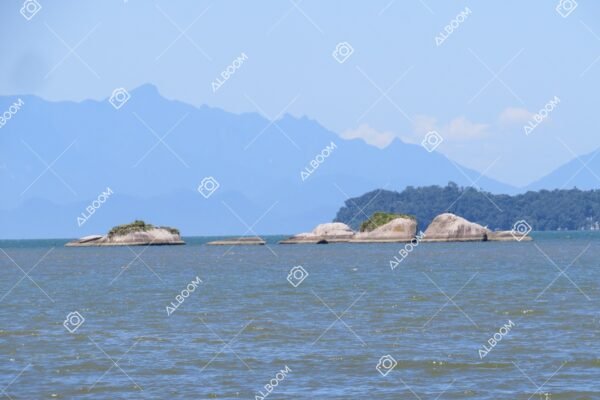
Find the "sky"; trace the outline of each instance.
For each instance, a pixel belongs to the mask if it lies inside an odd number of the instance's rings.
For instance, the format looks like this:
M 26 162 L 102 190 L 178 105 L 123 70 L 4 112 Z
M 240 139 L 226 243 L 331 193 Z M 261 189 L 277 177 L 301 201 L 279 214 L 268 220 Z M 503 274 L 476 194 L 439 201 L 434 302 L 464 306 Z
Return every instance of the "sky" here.
M 33 94 L 52 101 L 108 98 L 116 87 L 130 90 L 146 83 L 155 84 L 163 96 L 199 106 L 204 104 L 236 113 L 258 112 L 272 120 L 286 113 L 310 117 L 345 138 L 361 138 L 381 148 L 397 137 L 406 142 L 419 143 L 433 129 L 444 139 L 437 150 L 459 163 L 511 185 L 522 186 L 535 181 L 576 156 L 589 153 L 600 147 L 599 120 L 596 94 L 600 85 L 600 3 L 589 1 L 518 1 L 476 2 L 419 0 L 347 1 L 160 1 L 125 0 L 87 1 L 39 1 L 40 10 L 28 20 L 21 13 L 23 1 L 3 1 L 0 6 L 0 95 Z M 527 136 L 523 128 L 545 106 L 551 111 Z M 221 74 L 228 69 L 235 71 L 225 80 Z

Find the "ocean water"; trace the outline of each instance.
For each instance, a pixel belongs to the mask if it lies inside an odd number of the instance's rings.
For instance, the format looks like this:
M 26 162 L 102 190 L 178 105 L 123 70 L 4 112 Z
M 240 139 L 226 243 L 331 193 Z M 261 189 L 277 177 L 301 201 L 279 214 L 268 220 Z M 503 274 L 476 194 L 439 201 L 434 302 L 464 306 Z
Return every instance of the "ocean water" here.
M 63 248 L 64 241 L 0 241 L 0 397 L 19 399 L 366 399 L 600 399 L 600 307 L 599 273 L 600 233 L 537 233 L 533 242 L 487 243 L 425 243 L 415 247 L 393 271 L 389 261 L 405 246 L 397 244 L 276 245 L 271 237 L 269 246 L 210 247 L 203 244 L 207 238 L 188 238 L 186 247 Z M 287 280 L 289 270 L 301 265 L 309 275 L 296 287 Z M 64 327 L 66 316 L 77 311 L 85 321 L 73 314 Z

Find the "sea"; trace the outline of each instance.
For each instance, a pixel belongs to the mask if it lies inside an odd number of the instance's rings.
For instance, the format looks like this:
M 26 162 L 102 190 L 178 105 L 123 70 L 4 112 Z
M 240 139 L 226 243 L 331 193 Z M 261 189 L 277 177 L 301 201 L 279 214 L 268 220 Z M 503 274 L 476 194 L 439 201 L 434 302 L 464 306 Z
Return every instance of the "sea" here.
M 523 399 L 527 400 L 600 399 L 600 232 L 533 232 L 534 241 L 457 243 L 278 245 L 279 237 L 268 237 L 266 246 L 209 246 L 205 243 L 216 238 L 187 238 L 184 246 L 65 248 L 66 240 L 0 240 L 0 398 L 15 399 L 417 399 Z

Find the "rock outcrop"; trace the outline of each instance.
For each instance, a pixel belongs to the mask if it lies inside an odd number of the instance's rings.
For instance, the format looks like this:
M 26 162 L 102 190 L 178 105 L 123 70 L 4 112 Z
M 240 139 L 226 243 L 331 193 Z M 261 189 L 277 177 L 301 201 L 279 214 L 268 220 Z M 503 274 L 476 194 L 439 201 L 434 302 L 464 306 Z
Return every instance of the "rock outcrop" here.
M 280 241 L 281 244 L 301 244 L 303 243 L 310 244 L 340 242 L 347 242 L 354 237 L 355 233 L 348 225 L 337 222 L 332 223 L 326 223 L 318 225 L 312 232 L 296 234 L 288 239 Z
M 494 231 L 492 232 L 488 232 L 488 241 L 530 241 L 533 239 L 526 234 L 524 235 L 517 232 L 509 231 Z
M 459 216 L 449 213 L 444 213 L 435 217 L 424 233 L 424 237 L 423 242 L 442 242 L 465 241 L 529 241 L 533 239 L 526 234 L 520 234 L 509 231 L 492 231 L 476 223 L 471 222 Z
M 180 245 L 185 243 L 181 238 L 178 230 L 170 227 L 156 227 L 150 224 L 146 224 L 142 221 L 135 221 L 134 223 L 115 227 L 106 235 L 94 235 L 88 236 L 69 242 L 64 246 L 71 247 L 104 246 L 126 246 L 149 245 Z
M 406 217 L 398 217 L 370 231 L 360 232 L 356 233 L 350 242 L 409 242 L 415 238 L 417 227 L 417 223 L 414 218 Z
M 232 245 L 230 246 L 237 245 L 265 245 L 266 241 L 259 237 L 239 237 L 241 238 L 225 239 L 208 242 L 207 245 Z
M 282 244 L 311 244 L 334 243 L 346 242 L 357 243 L 396 242 L 409 242 L 414 239 L 417 226 L 415 219 L 407 217 L 400 217 L 392 220 L 367 232 L 355 232 L 347 225 L 340 222 L 320 224 L 311 232 L 298 234 L 279 242 Z
M 476 223 L 471 222 L 459 216 L 449 213 L 444 213 L 435 217 L 424 233 L 424 237 L 423 242 L 439 242 L 462 241 L 487 241 L 490 230 Z

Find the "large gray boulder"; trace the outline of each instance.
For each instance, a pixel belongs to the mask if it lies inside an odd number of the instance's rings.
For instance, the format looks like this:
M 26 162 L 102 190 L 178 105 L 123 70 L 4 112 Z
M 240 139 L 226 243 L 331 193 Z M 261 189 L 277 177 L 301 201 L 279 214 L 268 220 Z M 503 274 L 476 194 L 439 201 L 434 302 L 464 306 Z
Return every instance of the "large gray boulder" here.
M 355 233 L 349 226 L 343 223 L 336 222 L 332 223 L 327 223 L 321 224 L 314 228 L 312 232 L 296 234 L 288 239 L 280 241 L 281 244 L 323 243 L 338 242 L 346 242 L 354 237 Z
M 415 238 L 417 226 L 416 219 L 404 217 L 400 217 L 378 227 L 371 231 L 356 233 L 351 242 L 409 242 Z
M 435 217 L 424 233 L 424 242 L 438 242 L 461 241 L 487 241 L 490 230 L 476 223 L 471 222 L 461 217 L 451 213 L 444 213 Z

